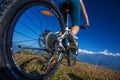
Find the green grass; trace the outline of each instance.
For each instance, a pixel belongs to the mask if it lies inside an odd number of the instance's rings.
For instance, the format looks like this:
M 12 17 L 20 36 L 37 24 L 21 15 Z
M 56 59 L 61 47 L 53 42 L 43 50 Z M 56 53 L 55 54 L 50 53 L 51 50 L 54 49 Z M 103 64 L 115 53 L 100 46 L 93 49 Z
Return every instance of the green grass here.
M 32 54 L 32 51 L 30 50 L 22 50 L 21 53 L 28 54 Z

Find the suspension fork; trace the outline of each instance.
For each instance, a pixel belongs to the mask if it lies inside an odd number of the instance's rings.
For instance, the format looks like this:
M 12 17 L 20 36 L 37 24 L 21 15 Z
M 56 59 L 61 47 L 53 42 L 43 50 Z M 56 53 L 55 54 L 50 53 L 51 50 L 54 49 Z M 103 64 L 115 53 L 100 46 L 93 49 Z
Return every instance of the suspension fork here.
M 65 23 L 66 21 L 65 26 L 65 31 L 58 39 L 59 42 L 59 46 L 62 47 L 65 52 L 67 51 L 65 46 L 63 46 L 63 44 L 67 45 L 66 44 L 65 38 L 69 31 L 70 31 L 69 26 L 69 14 L 67 12 L 66 14 Z M 64 40 L 64 41 L 63 42 L 63 40 Z

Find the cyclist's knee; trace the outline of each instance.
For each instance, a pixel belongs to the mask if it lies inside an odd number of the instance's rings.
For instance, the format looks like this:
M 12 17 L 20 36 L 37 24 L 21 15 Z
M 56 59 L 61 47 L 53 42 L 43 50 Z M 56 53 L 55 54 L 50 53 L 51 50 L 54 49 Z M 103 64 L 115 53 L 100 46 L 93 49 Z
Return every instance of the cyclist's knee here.
M 72 29 L 71 29 L 73 34 L 76 35 L 79 31 L 80 27 L 79 29 L 79 26 L 73 26 Z

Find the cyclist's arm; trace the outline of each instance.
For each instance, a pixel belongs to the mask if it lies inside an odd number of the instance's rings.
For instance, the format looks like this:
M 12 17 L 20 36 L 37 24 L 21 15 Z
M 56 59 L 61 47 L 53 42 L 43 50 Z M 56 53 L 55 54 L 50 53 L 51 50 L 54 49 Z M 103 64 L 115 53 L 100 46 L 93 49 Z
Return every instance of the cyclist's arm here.
M 80 0 L 81 8 L 83 14 L 85 19 L 86 25 L 85 23 L 85 27 L 88 27 L 89 25 L 89 21 L 88 17 L 84 4 L 82 0 Z

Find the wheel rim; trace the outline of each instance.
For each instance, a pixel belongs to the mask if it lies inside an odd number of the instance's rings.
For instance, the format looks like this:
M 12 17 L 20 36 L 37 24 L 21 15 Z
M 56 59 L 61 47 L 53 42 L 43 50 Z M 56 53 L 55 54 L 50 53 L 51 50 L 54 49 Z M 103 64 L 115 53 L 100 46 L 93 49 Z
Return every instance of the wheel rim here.
M 35 3 L 33 3 L 28 5 L 23 8 L 22 9 L 14 18 L 12 23 L 9 29 L 8 38 L 9 39 L 10 39 L 8 48 L 12 54 L 12 56 L 11 56 L 19 71 L 23 72 L 28 75 L 37 76 L 41 75 L 46 74 L 52 70 L 45 71 L 41 71 L 41 69 L 46 61 L 50 60 L 52 55 L 55 53 L 51 52 L 48 52 L 48 50 L 44 50 L 42 49 L 46 47 L 46 46 L 42 40 L 41 42 L 41 36 L 45 30 L 51 30 L 49 31 L 54 32 L 61 31 L 60 24 L 56 15 L 56 14 L 53 9 L 52 9 L 42 6 L 44 4 Z M 57 55 L 57 58 L 53 56 L 53 60 L 55 60 L 54 67 L 57 62 L 58 55 L 56 54 L 54 55 Z M 51 12 L 47 14 L 44 14 L 41 12 L 45 10 Z M 41 48 L 42 50 L 40 50 Z M 32 7 L 29 7 L 30 6 Z M 53 28 L 54 27 L 56 28 Z

